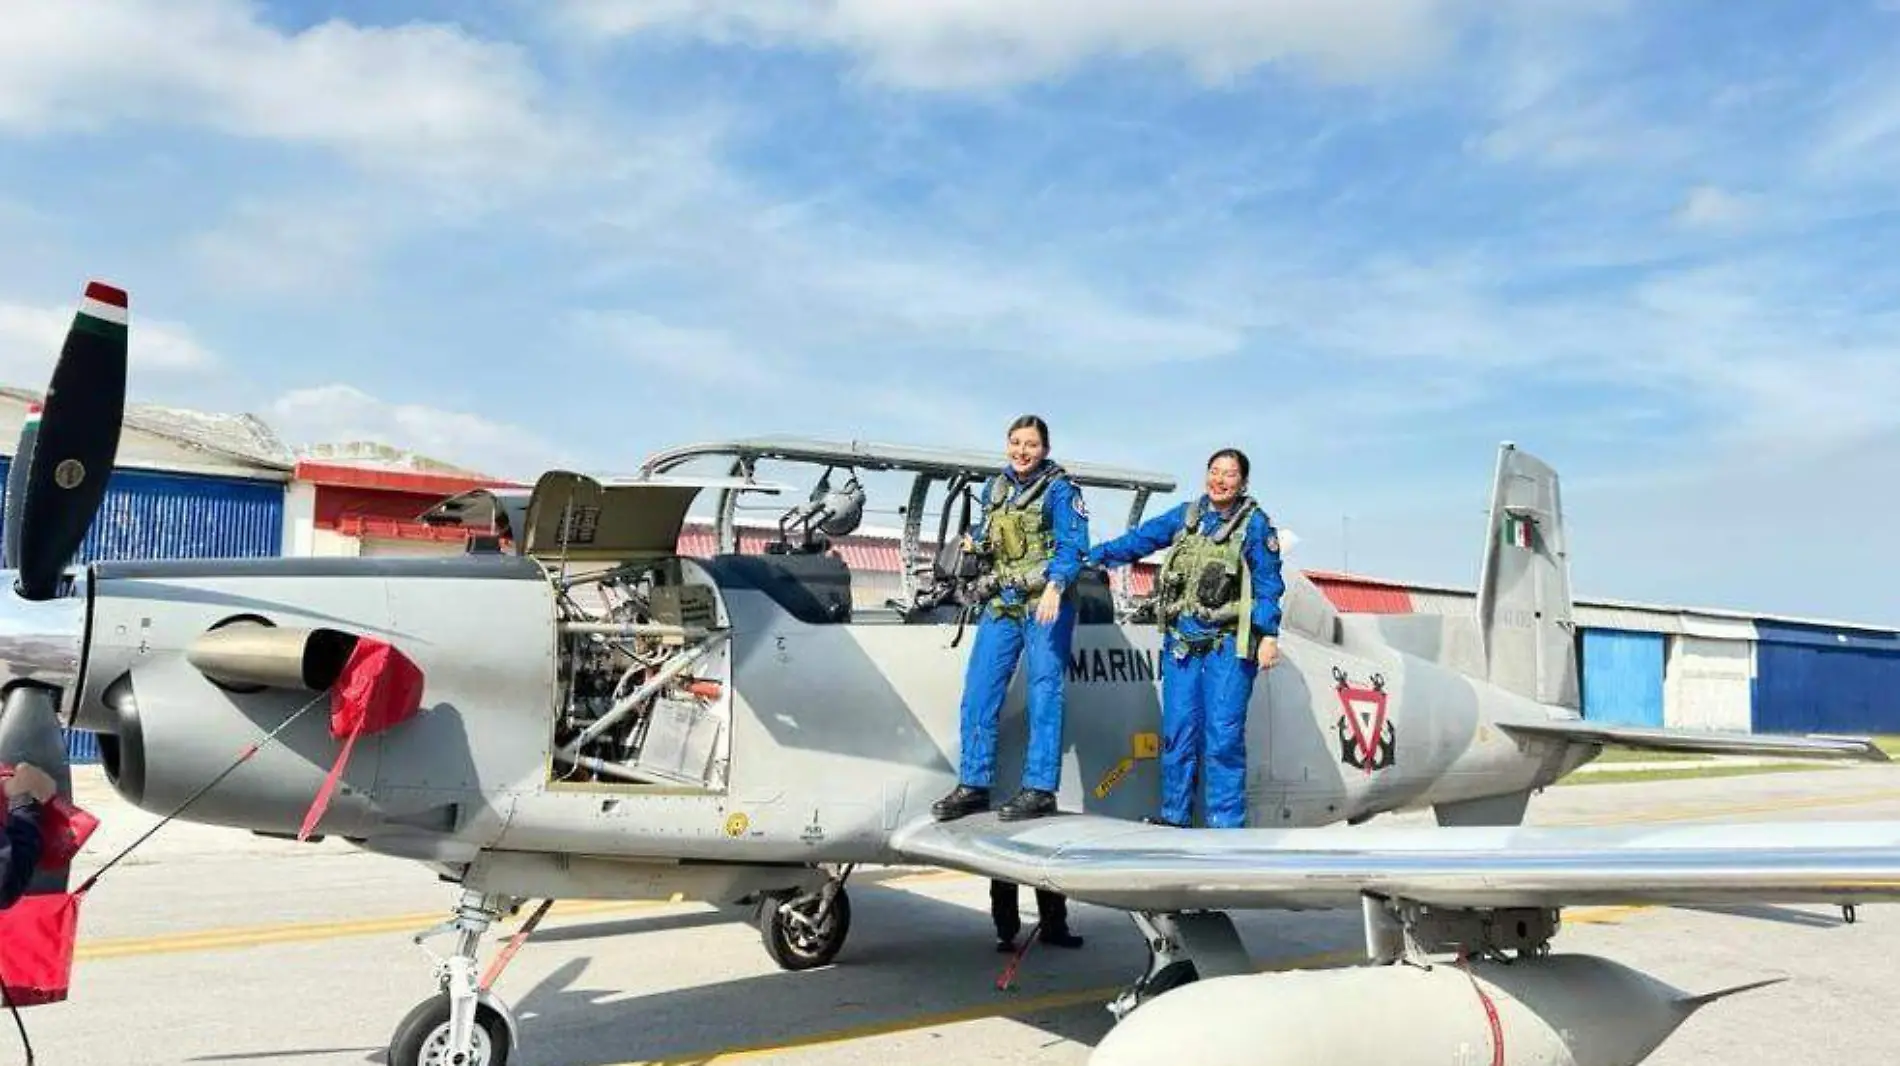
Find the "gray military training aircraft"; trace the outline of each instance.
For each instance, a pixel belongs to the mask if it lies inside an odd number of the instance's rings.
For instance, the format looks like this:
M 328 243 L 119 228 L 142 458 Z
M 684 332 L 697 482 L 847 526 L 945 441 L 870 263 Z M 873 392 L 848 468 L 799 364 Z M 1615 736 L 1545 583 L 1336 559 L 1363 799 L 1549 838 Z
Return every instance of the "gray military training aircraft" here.
M 764 438 L 661 451 L 626 478 L 548 471 L 528 490 L 482 490 L 443 500 L 427 517 L 476 531 L 463 557 L 115 561 L 69 566 L 100 504 L 116 451 L 125 395 L 127 299 L 96 282 L 81 305 L 5 496 L 8 562 L 0 651 L 6 665 L 0 760 L 41 760 L 69 794 L 60 725 L 97 732 L 110 784 L 141 809 L 262 834 L 296 837 L 340 750 L 325 714 L 301 714 L 329 690 L 359 641 L 384 642 L 416 664 L 424 684 L 419 714 L 360 738 L 315 832 L 425 865 L 459 888 L 436 993 L 396 1026 L 388 1063 L 504 1064 L 520 1045 L 519 1024 L 475 966 L 482 936 L 529 900 L 685 898 L 752 910 L 774 962 L 795 971 L 833 962 L 852 923 L 847 880 L 858 865 L 930 865 L 1049 888 L 1132 915 L 1150 954 L 1092 1062 L 1444 1062 L 1490 1048 L 1493 1062 L 1638 1063 L 1716 992 L 1692 997 L 1602 958 L 1549 955 L 1562 907 L 1581 904 L 1856 903 L 1900 898 L 1900 823 L 1752 824 L 1671 828 L 1524 828 L 1529 797 L 1609 748 L 1885 759 L 1865 738 L 1735 736 L 1614 727 L 1581 719 L 1562 510 L 1553 469 L 1509 444 L 1498 454 L 1475 608 L 1469 617 L 1342 615 L 1299 573 L 1288 570 L 1280 667 L 1262 676 L 1249 711 L 1249 828 L 1212 830 L 1142 824 L 1157 809 L 1158 633 L 1128 589 L 1095 572 L 1080 584 L 1059 814 L 1026 822 L 932 819 L 928 805 L 955 783 L 959 692 L 967 654 L 958 589 L 935 573 L 923 520 L 933 487 L 944 482 L 937 541 L 945 541 L 953 502 L 1001 464 L 984 453 Z M 1363 912 L 1368 964 L 1330 972 L 1256 973 L 1228 911 L 1342 908 Z M 874 608 L 853 603 L 853 573 L 826 545 L 860 525 L 869 473 L 909 476 L 902 592 Z M 788 491 L 758 475 L 761 460 L 824 468 L 816 491 L 786 514 L 765 552 L 740 552 L 737 513 L 742 497 Z M 1082 488 L 1132 492 L 1131 526 L 1171 477 L 1076 462 L 1064 465 Z M 1419 1025 L 1400 1041 L 1307 1008 L 1316 1000 L 1378 1003 Z M 680 554 L 683 517 L 708 489 L 717 493 L 715 552 Z M 1020 677 L 1003 711 L 1003 781 L 1024 735 Z M 1431 809 L 1436 827 L 1363 826 L 1376 814 Z M 730 465 L 714 476 L 681 471 L 702 458 Z

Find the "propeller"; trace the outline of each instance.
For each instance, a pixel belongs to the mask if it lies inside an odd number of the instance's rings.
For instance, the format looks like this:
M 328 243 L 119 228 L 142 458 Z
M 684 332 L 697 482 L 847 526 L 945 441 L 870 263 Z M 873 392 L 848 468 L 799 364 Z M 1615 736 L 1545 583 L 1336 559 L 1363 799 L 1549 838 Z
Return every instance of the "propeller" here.
M 62 797 L 72 795 L 71 773 L 59 711 L 59 685 L 72 683 L 71 676 L 49 682 L 43 674 L 52 658 L 47 647 L 70 641 L 70 661 L 49 670 L 54 674 L 75 672 L 80 649 L 79 616 L 62 611 L 59 595 L 65 568 L 80 548 L 101 504 L 117 452 L 126 393 L 128 301 L 124 290 L 94 281 L 87 285 L 42 402 L 29 410 L 6 482 L 4 533 L 0 546 L 6 569 L 17 570 L 12 602 L 0 592 L 0 614 L 6 615 L 0 653 L 32 654 L 3 665 L 15 676 L 0 698 L 0 763 L 30 762 L 51 774 Z M 71 869 L 38 869 L 29 884 L 28 892 L 65 891 Z
M 103 500 L 118 447 L 125 402 L 127 371 L 128 298 L 124 290 L 95 281 L 87 285 L 36 418 L 29 413 L 7 481 L 4 549 L 7 568 L 17 569 L 16 592 L 26 600 L 47 600 L 57 595 L 65 568 L 80 548 Z

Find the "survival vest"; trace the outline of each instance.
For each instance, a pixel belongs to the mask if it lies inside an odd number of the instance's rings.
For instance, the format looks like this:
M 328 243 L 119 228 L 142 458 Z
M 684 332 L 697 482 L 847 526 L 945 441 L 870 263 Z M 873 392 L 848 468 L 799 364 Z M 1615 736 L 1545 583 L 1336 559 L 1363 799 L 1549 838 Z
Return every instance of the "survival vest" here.
M 1012 485 L 1006 476 L 998 475 L 991 480 L 985 500 L 985 542 L 993 563 L 992 576 L 997 585 L 997 592 L 1013 587 L 1026 595 L 1038 595 L 1047 584 L 1047 569 L 1055 548 L 1053 531 L 1045 516 L 1042 499 L 1052 481 L 1068 476 L 1058 464 L 1047 463 L 1039 476 L 1028 485 L 1012 493 Z
M 1245 658 L 1251 638 L 1252 578 L 1243 553 L 1244 536 L 1237 536 L 1259 507 L 1252 497 L 1242 497 L 1229 517 L 1210 534 L 1201 532 L 1202 500 L 1198 498 L 1188 505 L 1182 527 L 1175 534 L 1159 575 L 1157 620 L 1162 628 L 1180 634 L 1179 623 L 1183 617 L 1192 617 L 1208 629 L 1236 632 L 1236 653 Z

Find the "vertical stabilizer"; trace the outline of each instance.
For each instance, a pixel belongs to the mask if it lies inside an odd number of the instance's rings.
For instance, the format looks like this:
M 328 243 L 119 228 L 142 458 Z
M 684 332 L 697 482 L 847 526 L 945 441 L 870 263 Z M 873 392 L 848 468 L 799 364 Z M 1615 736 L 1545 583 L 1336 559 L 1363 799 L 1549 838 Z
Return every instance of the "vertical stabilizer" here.
M 1487 676 L 1493 684 L 1540 702 L 1576 710 L 1581 706 L 1567 552 L 1558 477 L 1550 467 L 1507 441 L 1500 449 L 1488 522 L 1476 607 Z

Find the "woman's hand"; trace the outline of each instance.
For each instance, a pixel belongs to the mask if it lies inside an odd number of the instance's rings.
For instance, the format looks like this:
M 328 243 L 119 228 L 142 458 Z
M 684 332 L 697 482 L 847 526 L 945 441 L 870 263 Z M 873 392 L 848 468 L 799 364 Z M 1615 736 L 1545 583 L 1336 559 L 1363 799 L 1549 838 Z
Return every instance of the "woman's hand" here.
M 1054 584 L 1046 585 L 1040 599 L 1036 613 L 1036 620 L 1044 625 L 1052 623 L 1057 619 L 1061 604 L 1061 589 Z
M 1277 664 L 1280 658 L 1280 652 L 1276 637 L 1261 637 L 1258 642 L 1256 659 L 1261 670 L 1270 670 Z
M 50 802 L 56 791 L 55 781 L 42 770 L 30 764 L 22 763 L 15 767 L 13 773 L 4 780 L 4 791 L 8 800 L 22 794 L 27 794 L 40 803 Z

